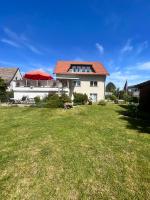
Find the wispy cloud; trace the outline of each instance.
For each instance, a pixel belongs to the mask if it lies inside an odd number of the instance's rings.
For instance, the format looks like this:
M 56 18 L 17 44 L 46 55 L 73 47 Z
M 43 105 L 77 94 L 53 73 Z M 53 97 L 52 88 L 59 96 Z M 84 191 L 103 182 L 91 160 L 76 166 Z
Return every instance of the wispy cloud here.
M 148 48 L 148 41 L 144 41 L 143 43 L 139 44 L 139 46 L 137 48 L 137 54 L 139 54 L 144 50 L 147 48 Z
M 32 44 L 26 36 L 21 34 L 21 35 L 18 34 L 8 28 L 4 28 L 4 30 L 3 30 L 7 36 L 9 38 L 2 38 L 0 41 L 4 43 L 8 43 L 7 44 L 17 48 L 19 47 L 23 47 L 28 49 L 34 53 L 38 54 L 42 54 L 42 52 L 36 47 Z
M 100 54 L 103 54 L 104 52 L 104 48 L 101 44 L 97 43 L 96 44 L 95 43 L 96 47 Z
M 37 54 L 42 54 L 42 52 L 40 51 L 34 46 L 28 43 L 24 43 L 25 46 L 33 52 Z
M 131 52 L 133 49 L 133 45 L 131 45 L 131 40 L 129 38 L 126 43 L 121 50 L 121 52 L 122 54 L 127 52 Z
M 20 47 L 20 45 L 14 41 L 8 39 L 2 38 L 0 41 L 6 44 L 10 45 L 14 47 L 18 47 L 16 48 Z
M 137 69 L 142 70 L 146 70 L 150 71 L 150 61 L 142 63 L 138 63 L 137 65 Z

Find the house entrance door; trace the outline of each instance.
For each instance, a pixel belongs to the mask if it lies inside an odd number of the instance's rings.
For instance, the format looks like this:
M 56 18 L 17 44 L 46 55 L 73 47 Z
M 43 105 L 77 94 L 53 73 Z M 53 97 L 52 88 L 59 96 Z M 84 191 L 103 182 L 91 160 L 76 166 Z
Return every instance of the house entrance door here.
M 90 96 L 92 100 L 92 102 L 97 102 L 97 94 L 95 93 L 91 93 Z

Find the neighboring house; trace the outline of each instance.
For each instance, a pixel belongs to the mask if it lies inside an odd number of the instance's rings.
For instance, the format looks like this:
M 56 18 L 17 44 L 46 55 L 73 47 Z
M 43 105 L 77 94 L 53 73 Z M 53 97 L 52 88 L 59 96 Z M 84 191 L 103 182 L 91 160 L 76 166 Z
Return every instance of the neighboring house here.
M 139 90 L 139 104 L 141 109 L 145 111 L 150 111 L 150 80 L 147 81 L 133 86 L 128 87 L 131 89 L 133 88 L 137 90 L 138 92 Z
M 63 88 L 68 88 L 68 94 L 73 100 L 73 94 L 74 92 L 81 93 L 86 93 L 88 97 L 92 99 L 93 102 L 96 102 L 105 98 L 105 84 L 106 76 L 109 75 L 109 74 L 103 65 L 99 62 L 87 62 L 67 61 L 58 61 L 55 68 L 54 72 L 56 75 L 56 79 L 62 82 Z
M 139 97 L 140 92 L 138 88 L 134 86 L 129 86 L 128 89 L 129 93 L 130 91 L 132 95 L 134 97 L 140 98 Z
M 13 89 L 13 87 L 17 86 L 16 85 L 16 80 L 21 80 L 22 78 L 22 76 L 20 72 L 19 68 L 12 68 L 4 67 L 0 67 L 0 77 L 4 80 L 7 85 L 9 91 Z

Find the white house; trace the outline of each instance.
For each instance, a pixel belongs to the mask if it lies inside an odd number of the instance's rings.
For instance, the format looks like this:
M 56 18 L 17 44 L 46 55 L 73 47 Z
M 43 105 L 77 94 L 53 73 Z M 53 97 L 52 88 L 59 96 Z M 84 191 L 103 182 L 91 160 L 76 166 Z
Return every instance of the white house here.
M 29 98 L 33 98 L 37 96 L 41 98 L 43 98 L 50 93 L 55 93 L 59 94 L 64 93 L 68 95 L 72 100 L 73 98 L 73 92 L 87 94 L 88 98 L 91 98 L 93 102 L 96 102 L 105 98 L 105 84 L 106 76 L 109 75 L 109 74 L 103 65 L 99 62 L 88 62 L 66 61 L 58 61 L 54 70 L 54 74 L 56 74 L 56 80 L 40 80 L 40 81 L 25 79 L 24 79 L 20 81 L 15 80 L 16 84 L 13 88 L 14 94 L 14 98 L 18 100 L 21 100 L 23 96 L 28 96 Z
M 86 93 L 88 97 L 90 97 L 94 103 L 105 98 L 105 84 L 106 76 L 109 75 L 109 74 L 103 65 L 99 62 L 87 62 L 67 61 L 58 61 L 55 68 L 54 72 L 56 75 L 56 79 L 62 82 L 62 87 L 64 88 L 68 88 L 68 94 L 73 100 L 73 94 L 74 92 L 81 93 Z
M 19 68 L 12 68 L 4 67 L 0 67 L 0 78 L 1 78 L 5 81 L 6 85 L 7 83 L 8 91 L 14 90 L 13 89 L 16 85 L 16 81 L 18 80 L 22 80 L 22 76 L 20 71 Z

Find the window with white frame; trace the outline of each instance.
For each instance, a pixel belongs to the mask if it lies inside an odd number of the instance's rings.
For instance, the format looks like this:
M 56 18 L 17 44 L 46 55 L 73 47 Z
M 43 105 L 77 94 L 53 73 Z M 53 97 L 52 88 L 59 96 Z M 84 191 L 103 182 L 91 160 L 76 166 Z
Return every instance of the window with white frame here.
M 90 81 L 90 87 L 97 87 L 97 81 Z

